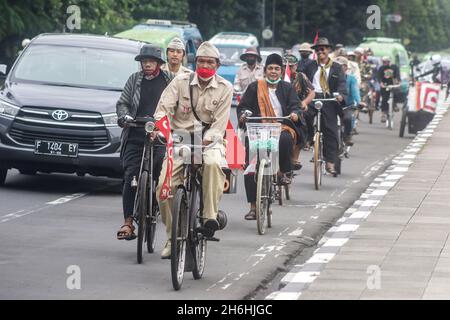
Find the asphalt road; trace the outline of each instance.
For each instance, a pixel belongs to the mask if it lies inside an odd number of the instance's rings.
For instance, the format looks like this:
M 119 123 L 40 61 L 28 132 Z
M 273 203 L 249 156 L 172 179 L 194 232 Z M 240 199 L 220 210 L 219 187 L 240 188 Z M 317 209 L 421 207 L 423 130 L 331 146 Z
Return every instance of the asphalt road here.
M 122 222 L 120 180 L 59 174 L 27 176 L 13 170 L 9 172 L 5 186 L 0 188 L 0 299 L 241 299 L 245 298 L 262 299 L 273 290 L 277 290 L 277 282 L 293 260 L 302 255 L 306 259 L 322 236 L 389 163 L 391 158 L 402 150 L 411 140 L 412 136 L 400 139 L 397 130 L 390 131 L 382 126 L 377 112 L 374 125 L 367 124 L 367 116 L 363 115 L 350 157 L 343 162 L 342 175 L 337 178 L 325 176 L 321 191 L 314 191 L 313 184 L 312 165 L 309 161 L 312 154 L 303 154 L 302 160 L 304 167 L 294 181 L 292 188 L 292 200 L 282 207 L 274 205 L 273 227 L 262 236 L 258 235 L 255 221 L 246 221 L 242 218 L 248 210 L 245 198 L 242 175 L 238 177 L 238 193 L 224 196 L 220 207 L 228 213 L 228 227 L 216 235 L 222 240 L 217 243 L 209 243 L 206 269 L 202 280 L 194 280 L 191 274 L 187 273 L 181 290 L 176 292 L 172 289 L 169 260 L 160 260 L 159 254 L 165 241 L 162 223 L 158 227 L 157 253 L 145 254 L 143 264 L 136 263 L 136 241 L 116 241 L 116 233 Z M 80 271 L 80 289 L 70 289 L 74 275 L 73 270 Z

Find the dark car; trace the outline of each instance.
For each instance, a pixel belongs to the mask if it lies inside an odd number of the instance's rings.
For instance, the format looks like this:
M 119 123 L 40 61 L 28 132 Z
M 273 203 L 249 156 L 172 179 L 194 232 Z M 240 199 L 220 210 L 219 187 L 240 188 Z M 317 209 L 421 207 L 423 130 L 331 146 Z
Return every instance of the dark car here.
M 8 169 L 17 168 L 21 173 L 51 172 L 76 173 L 80 175 L 88 174 L 99 176 L 118 177 L 123 174 L 119 159 L 121 128 L 117 127 L 116 103 L 129 76 L 141 68 L 134 59 L 143 44 L 142 42 L 103 36 L 72 34 L 42 34 L 33 39 L 16 60 L 5 80 L 4 84 L 0 90 L 0 184 L 3 184 Z

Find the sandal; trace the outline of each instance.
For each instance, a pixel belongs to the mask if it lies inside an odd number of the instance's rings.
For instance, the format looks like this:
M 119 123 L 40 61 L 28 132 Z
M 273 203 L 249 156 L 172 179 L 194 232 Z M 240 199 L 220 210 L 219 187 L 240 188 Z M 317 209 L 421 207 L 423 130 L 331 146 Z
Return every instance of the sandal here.
M 302 164 L 298 161 L 292 161 L 292 170 L 297 171 L 301 170 L 302 168 Z
M 137 237 L 135 233 L 134 232 L 135 228 L 133 225 L 125 224 L 121 226 L 121 228 L 117 233 L 117 239 L 120 240 L 132 240 L 136 238 Z
M 245 220 L 256 220 L 256 210 L 252 209 L 245 215 L 244 219 L 245 217 Z

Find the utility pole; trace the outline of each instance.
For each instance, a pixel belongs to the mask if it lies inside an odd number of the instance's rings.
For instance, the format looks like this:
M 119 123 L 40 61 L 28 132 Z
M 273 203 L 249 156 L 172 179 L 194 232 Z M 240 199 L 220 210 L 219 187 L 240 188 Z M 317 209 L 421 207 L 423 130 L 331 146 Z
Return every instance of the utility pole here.
M 302 42 L 306 41 L 305 40 L 305 0 L 300 0 L 301 4 L 301 28 Z
M 272 47 L 274 47 L 275 37 L 275 20 L 276 4 L 276 0 L 272 0 L 272 34 L 273 32 L 272 39 Z
M 265 0 L 262 0 L 262 23 L 261 34 L 262 32 L 265 28 L 266 27 L 265 24 Z M 262 36 L 262 42 L 264 48 L 265 45 L 265 41 L 263 37 Z

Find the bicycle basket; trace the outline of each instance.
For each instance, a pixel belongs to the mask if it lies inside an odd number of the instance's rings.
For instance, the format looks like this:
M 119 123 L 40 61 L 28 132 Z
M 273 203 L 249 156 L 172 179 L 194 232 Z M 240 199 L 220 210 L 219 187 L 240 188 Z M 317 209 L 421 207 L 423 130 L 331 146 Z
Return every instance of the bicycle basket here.
M 281 123 L 247 123 L 247 135 L 248 135 L 250 151 L 265 150 L 273 152 L 278 152 L 279 144 L 279 140 L 281 132 Z

